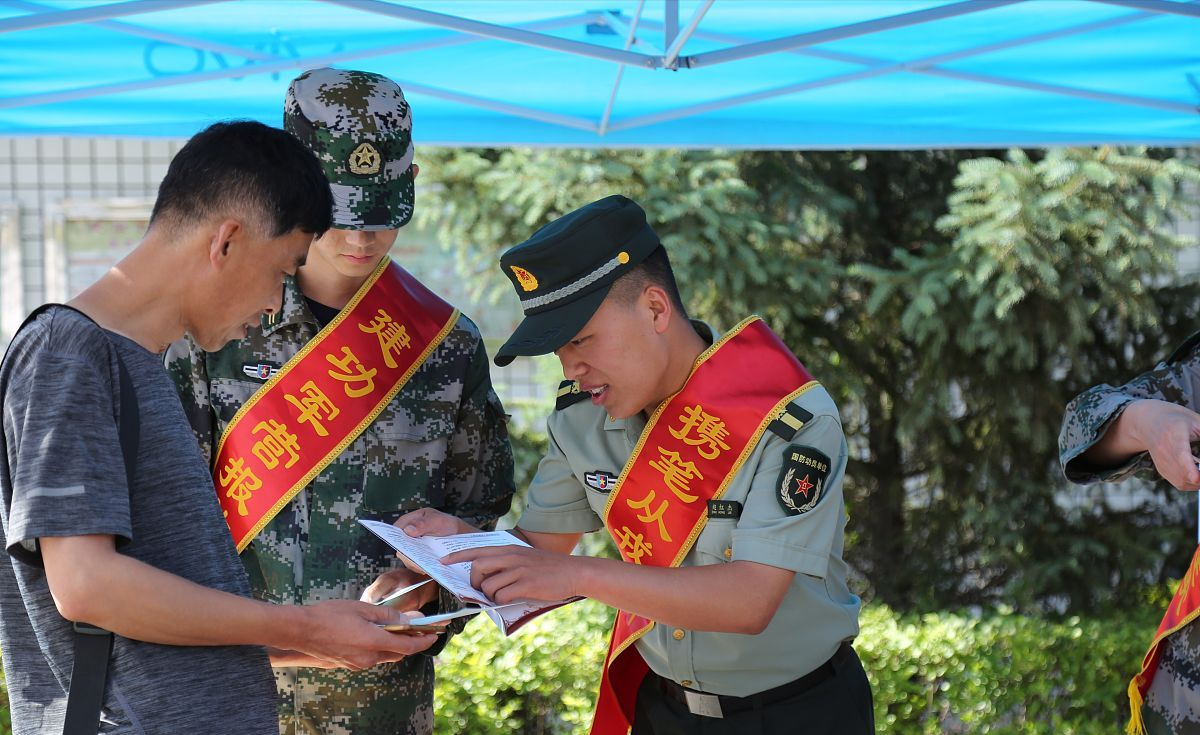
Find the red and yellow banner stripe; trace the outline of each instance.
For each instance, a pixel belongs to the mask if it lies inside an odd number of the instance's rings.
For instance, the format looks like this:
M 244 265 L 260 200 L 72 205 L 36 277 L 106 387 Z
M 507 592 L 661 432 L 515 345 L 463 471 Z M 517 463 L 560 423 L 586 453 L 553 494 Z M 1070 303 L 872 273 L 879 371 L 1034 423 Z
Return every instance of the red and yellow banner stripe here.
M 240 409 L 222 435 L 212 470 L 215 488 L 239 553 L 280 510 L 370 425 L 450 331 L 460 314 L 387 257 L 339 314 Z
M 757 317 L 749 317 L 700 355 L 683 388 L 659 407 L 650 418 L 609 499 L 604 520 L 625 562 L 673 568 L 682 562 L 707 522 L 707 501 L 720 498 L 752 452 L 766 428 L 798 396 L 818 384 L 772 331 Z M 656 625 L 652 620 L 618 610 L 602 678 L 591 735 L 626 735 L 631 727 L 637 691 L 649 669 L 633 644 Z
M 1187 571 L 1167 609 L 1138 673 L 1131 681 L 1128 688 L 1131 710 L 1131 717 L 1126 729 L 1127 735 L 1144 735 L 1145 728 L 1142 716 L 1142 708 L 1156 671 L 1161 653 L 1161 645 L 1165 639 L 1200 617 L 1200 586 L 1196 583 L 1200 574 L 1200 548 L 1197 548 Z

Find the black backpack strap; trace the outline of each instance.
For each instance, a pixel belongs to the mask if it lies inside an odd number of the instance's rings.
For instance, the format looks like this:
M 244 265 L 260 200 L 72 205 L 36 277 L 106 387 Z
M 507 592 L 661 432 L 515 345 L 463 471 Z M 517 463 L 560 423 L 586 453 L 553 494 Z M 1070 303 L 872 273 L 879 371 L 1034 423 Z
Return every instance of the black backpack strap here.
M 108 669 L 114 638 L 111 632 L 84 622 L 74 622 L 74 660 L 64 723 L 63 735 L 93 735 L 98 732 Z M 114 346 L 114 353 L 117 357 L 120 389 L 119 438 L 126 472 L 128 488 L 132 491 L 136 468 L 140 429 L 140 413 L 133 383 L 119 352 Z
M 63 735 L 94 735 L 98 732 L 106 682 L 108 665 L 113 644 L 113 634 L 106 630 L 81 622 L 74 622 L 74 661 L 68 693 Z
M 74 636 L 74 661 L 68 693 L 63 735 L 95 735 L 98 731 L 107 677 L 108 666 L 114 639 L 111 632 L 84 622 L 73 622 Z M 140 414 L 136 392 L 131 378 L 115 344 L 114 351 L 118 364 L 120 400 L 118 422 L 119 439 L 126 473 L 128 487 L 132 489 L 135 476 L 140 430 Z M 22 324 L 17 333 L 51 307 L 60 306 L 88 316 L 71 307 L 59 304 L 45 304 L 34 310 Z

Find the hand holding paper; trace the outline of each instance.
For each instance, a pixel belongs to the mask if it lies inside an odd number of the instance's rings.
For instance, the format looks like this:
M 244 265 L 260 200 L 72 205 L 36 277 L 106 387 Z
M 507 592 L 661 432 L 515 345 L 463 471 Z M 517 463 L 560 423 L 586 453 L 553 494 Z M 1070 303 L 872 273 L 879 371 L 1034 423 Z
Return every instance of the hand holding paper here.
M 405 558 L 407 563 L 433 578 L 445 589 L 465 603 L 476 607 L 466 614 L 478 611 L 486 613 L 507 636 L 533 617 L 573 600 L 554 598 L 552 602 L 522 602 L 515 604 L 500 604 L 472 583 L 472 567 L 471 562 L 443 563 L 443 558 L 456 553 L 494 547 L 532 549 L 525 543 L 511 534 L 503 532 L 481 532 L 448 536 L 430 536 L 412 537 L 397 527 L 375 521 L 360 520 L 361 524 L 381 538 Z
M 443 558 L 442 563 L 450 565 L 470 564 L 470 584 L 500 605 L 521 600 L 555 601 L 577 597 L 578 570 L 572 568 L 578 558 L 562 554 L 543 551 L 523 544 L 519 546 L 499 546 L 464 548 Z

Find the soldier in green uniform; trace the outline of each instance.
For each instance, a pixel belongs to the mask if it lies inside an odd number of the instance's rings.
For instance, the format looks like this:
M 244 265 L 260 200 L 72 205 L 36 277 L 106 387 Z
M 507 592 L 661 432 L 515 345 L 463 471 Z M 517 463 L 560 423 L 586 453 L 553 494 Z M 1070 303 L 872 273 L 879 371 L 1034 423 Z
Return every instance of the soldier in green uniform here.
M 491 386 L 487 359 L 477 326 L 461 317 L 376 419 L 266 525 L 241 554 L 255 597 L 278 603 L 298 604 L 330 599 L 375 599 L 412 578 L 386 546 L 356 522 L 361 518 L 389 521 L 414 508 L 432 506 L 486 528 L 510 508 L 513 464 L 502 407 Z M 396 83 L 366 72 L 319 69 L 300 74 L 288 88 L 283 125 L 318 156 L 331 183 L 334 228 L 315 242 L 295 279 L 285 279 L 282 310 L 218 352 L 205 352 L 189 340 L 174 344 L 165 361 L 206 457 L 212 462 L 219 440 L 240 407 L 339 314 L 388 254 L 400 227 L 409 221 L 414 207 L 414 176 L 411 111 Z M 280 731 L 286 735 L 432 733 L 433 661 L 427 654 L 362 671 L 320 670 L 309 660 L 274 651 L 272 661 L 281 698 Z M 400 600 L 401 609 L 452 610 L 454 600 L 431 583 Z
M 629 723 L 635 733 L 823 733 L 849 735 L 874 732 L 869 682 L 850 643 L 858 633 L 859 599 L 848 590 L 842 555 L 846 517 L 842 488 L 848 450 L 836 404 L 819 384 L 799 394 L 746 445 L 744 459 L 718 499 L 692 504 L 702 528 L 678 566 L 650 566 L 640 540 L 622 561 L 569 555 L 582 535 L 608 526 L 624 550 L 631 528 L 613 529 L 612 516 L 625 504 L 642 509 L 644 525 L 636 538 L 659 544 L 686 539 L 689 527 L 663 527 L 662 499 L 677 503 L 712 494 L 721 477 L 702 476 L 697 464 L 689 476 L 665 473 L 646 500 L 623 492 L 655 428 L 671 418 L 676 394 L 690 390 L 706 364 L 734 344 L 705 324 L 687 319 L 666 253 L 637 203 L 614 195 L 563 216 L 502 256 L 500 265 L 515 287 L 527 317 L 495 358 L 503 366 L 519 355 L 557 354 L 565 375 L 555 412 L 548 418 L 549 448 L 530 487 L 527 506 L 515 532 L 535 548 L 500 547 L 453 554 L 446 561 L 473 561 L 473 580 L 498 602 L 589 597 L 656 623 L 634 645 L 650 671 L 639 684 L 613 680 L 615 689 L 626 688 L 623 721 L 606 718 L 604 685 L 592 735 L 624 734 Z M 466 533 L 468 525 L 431 510 L 419 510 L 396 521 L 409 535 Z M 751 366 L 716 381 L 712 394 L 773 379 Z M 726 434 L 711 432 L 708 445 L 714 456 Z M 662 472 L 671 452 L 660 450 L 664 462 L 650 465 Z
M 1067 479 L 1080 484 L 1121 481 L 1140 471 L 1154 473 L 1182 491 L 1200 490 L 1200 471 L 1192 444 L 1200 439 L 1200 334 L 1196 334 L 1153 369 L 1120 386 L 1096 385 L 1068 403 L 1059 439 L 1060 457 Z M 1194 621 L 1163 640 L 1159 659 L 1140 711 L 1147 731 L 1153 734 L 1200 735 L 1200 626 Z

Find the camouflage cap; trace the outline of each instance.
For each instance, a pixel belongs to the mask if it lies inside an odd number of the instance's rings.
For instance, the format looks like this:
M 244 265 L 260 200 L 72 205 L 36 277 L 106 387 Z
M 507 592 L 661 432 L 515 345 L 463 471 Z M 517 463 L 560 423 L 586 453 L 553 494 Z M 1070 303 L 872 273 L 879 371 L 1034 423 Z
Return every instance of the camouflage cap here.
M 384 76 L 367 72 L 321 68 L 305 72 L 292 81 L 287 91 L 284 114 L 284 128 L 296 136 L 318 157 L 329 180 L 333 199 L 333 224 L 335 228 L 358 230 L 395 230 L 410 221 L 414 207 L 412 122 L 410 108 L 397 84 Z

